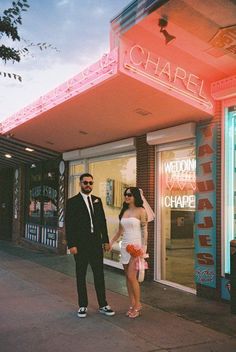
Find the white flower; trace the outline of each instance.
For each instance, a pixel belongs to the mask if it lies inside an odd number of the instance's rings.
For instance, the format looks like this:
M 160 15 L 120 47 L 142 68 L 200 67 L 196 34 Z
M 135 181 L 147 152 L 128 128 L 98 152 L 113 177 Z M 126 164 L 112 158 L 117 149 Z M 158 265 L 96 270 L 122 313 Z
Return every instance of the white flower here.
M 93 203 L 99 203 L 99 199 L 95 199 Z

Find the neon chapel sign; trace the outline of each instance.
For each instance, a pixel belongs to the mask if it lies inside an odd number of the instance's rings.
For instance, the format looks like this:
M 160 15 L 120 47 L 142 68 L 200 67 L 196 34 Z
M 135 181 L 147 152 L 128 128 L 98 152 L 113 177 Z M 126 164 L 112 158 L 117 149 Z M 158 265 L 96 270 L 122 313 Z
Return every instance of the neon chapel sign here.
M 164 162 L 162 166 L 162 170 L 164 175 L 165 182 L 165 186 L 170 192 L 173 188 L 182 191 L 186 189 L 190 189 L 194 192 L 196 188 L 196 158 L 187 158 L 185 159 L 173 160 Z M 162 198 L 162 206 L 166 207 L 175 208 L 190 208 L 194 209 L 196 200 L 194 194 L 183 194 L 179 195 L 167 195 Z
M 123 63 L 125 68 L 148 79 L 162 87 L 169 89 L 176 93 L 186 97 L 193 101 L 203 105 L 208 110 L 212 109 L 213 105 L 204 94 L 204 82 L 202 79 L 190 72 L 187 72 L 184 68 L 177 66 L 160 56 L 157 56 L 141 46 L 135 43 L 129 50 L 128 55 L 126 58 L 127 62 Z

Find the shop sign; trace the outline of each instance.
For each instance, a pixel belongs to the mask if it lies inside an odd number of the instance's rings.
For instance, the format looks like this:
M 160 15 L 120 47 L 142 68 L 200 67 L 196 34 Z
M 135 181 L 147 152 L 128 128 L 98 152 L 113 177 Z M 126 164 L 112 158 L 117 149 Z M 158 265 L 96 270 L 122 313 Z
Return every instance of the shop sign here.
M 128 71 L 132 76 L 152 85 L 156 88 L 187 102 L 211 114 L 213 113 L 213 105 L 211 101 L 210 94 L 206 94 L 207 89 L 205 81 L 193 72 L 189 72 L 181 65 L 177 65 L 155 53 L 155 54 L 138 44 L 136 44 L 129 46 L 123 42 L 124 49 L 123 47 L 123 66 L 127 74 Z
M 182 159 L 177 159 L 163 162 L 162 171 L 164 176 L 163 179 L 165 183 L 165 188 L 170 191 L 176 191 L 182 194 L 174 195 L 167 195 L 162 198 L 162 206 L 169 208 L 188 208 L 195 209 L 195 194 L 189 194 L 189 192 L 195 192 L 196 186 L 196 179 L 195 175 L 196 171 L 196 158 L 184 158 Z
M 195 209 L 195 196 L 193 195 L 182 195 L 174 196 L 170 195 L 172 196 L 166 196 L 164 197 L 162 206 L 170 208 L 190 208 Z
M 53 229 L 46 228 L 46 239 L 49 240 L 56 241 L 57 237 L 57 232 Z
M 57 191 L 53 188 L 49 186 L 45 185 L 42 186 L 44 187 L 38 186 L 32 188 L 30 192 L 31 198 L 35 199 L 40 198 L 41 194 L 42 195 L 47 198 L 51 199 L 55 201 L 57 200 Z
M 197 187 L 196 196 L 195 231 L 195 281 L 200 284 L 212 287 L 216 287 L 216 125 L 207 125 L 197 128 L 197 159 L 196 183 Z

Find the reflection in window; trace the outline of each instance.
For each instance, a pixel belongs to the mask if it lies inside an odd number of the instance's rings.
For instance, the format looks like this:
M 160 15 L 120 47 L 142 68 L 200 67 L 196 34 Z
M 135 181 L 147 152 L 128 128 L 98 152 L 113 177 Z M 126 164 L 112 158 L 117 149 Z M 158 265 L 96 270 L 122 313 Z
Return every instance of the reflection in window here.
M 58 218 L 57 219 L 58 203 L 58 163 L 56 162 L 49 161 L 43 164 L 43 182 L 42 189 L 43 211 L 43 224 L 50 226 L 57 226 L 57 222 Z
M 114 234 L 118 227 L 119 221 L 118 215 L 119 215 L 121 207 L 123 203 L 123 197 L 124 189 L 129 186 L 136 186 L 136 156 L 133 154 L 107 160 L 98 160 L 89 163 L 89 172 L 94 176 L 94 188 L 93 193 L 101 197 L 103 204 L 107 222 L 109 237 L 113 237 Z M 105 258 L 119 261 L 120 248 L 118 241 L 113 247 L 112 253 L 105 253 Z
M 58 215 L 58 161 L 51 160 L 46 162 L 37 164 L 33 164 L 28 170 L 29 178 L 29 191 L 28 196 L 29 202 L 27 214 L 28 214 L 28 222 L 30 223 L 50 226 L 57 227 Z
M 29 170 L 29 203 L 28 212 L 29 222 L 38 224 L 40 223 L 41 213 L 41 176 L 42 178 L 41 169 L 41 165 L 37 165 L 33 164 Z
M 79 193 L 80 189 L 79 182 L 80 184 L 80 175 L 84 173 L 85 172 L 85 168 L 84 163 L 80 161 L 76 163 L 70 164 L 69 169 L 69 189 L 68 193 L 69 198 Z

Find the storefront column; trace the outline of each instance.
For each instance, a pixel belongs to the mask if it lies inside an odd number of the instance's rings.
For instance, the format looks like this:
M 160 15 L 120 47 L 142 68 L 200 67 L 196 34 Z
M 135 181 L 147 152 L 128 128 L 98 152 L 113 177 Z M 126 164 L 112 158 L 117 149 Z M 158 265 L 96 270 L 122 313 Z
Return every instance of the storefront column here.
M 25 169 L 23 166 L 18 168 L 14 170 L 13 192 L 13 201 L 12 234 L 12 241 L 16 243 L 19 243 L 24 235 L 24 211 L 25 197 L 24 199 L 25 193 Z
M 146 135 L 144 135 L 136 138 L 137 165 L 137 186 L 142 189 L 144 194 L 146 198 L 153 210 L 154 210 L 155 206 L 155 147 L 147 144 L 146 139 Z M 155 250 L 154 233 L 154 220 L 148 224 L 148 248 L 149 258 L 148 262 L 149 266 L 146 277 L 147 280 L 154 280 L 154 254 Z
M 68 196 L 67 194 L 68 186 L 68 162 L 62 161 L 61 161 L 59 165 L 59 198 L 58 196 L 59 202 L 58 207 L 59 211 L 58 218 L 58 253 L 61 254 L 66 254 L 67 248 L 66 236 L 65 231 L 65 206 L 66 200 Z

